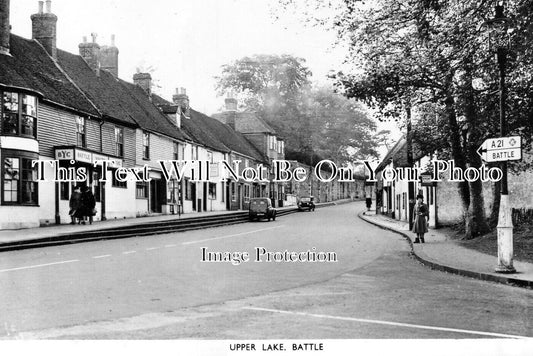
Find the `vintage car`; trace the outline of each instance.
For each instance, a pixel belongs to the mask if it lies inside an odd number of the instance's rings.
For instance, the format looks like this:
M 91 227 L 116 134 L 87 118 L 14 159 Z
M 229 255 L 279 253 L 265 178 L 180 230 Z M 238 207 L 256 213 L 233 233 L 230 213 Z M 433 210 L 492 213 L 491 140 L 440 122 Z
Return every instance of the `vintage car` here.
M 268 219 L 268 221 L 276 219 L 276 215 L 277 211 L 272 205 L 270 198 L 254 198 L 250 200 L 249 211 L 249 220 L 252 221 L 255 219 L 260 220 L 258 219 L 264 218 Z
M 312 196 L 308 196 L 310 197 L 301 197 L 298 202 L 298 210 L 300 211 L 304 211 L 302 210 L 306 209 L 310 211 L 314 211 L 315 209 L 314 197 Z

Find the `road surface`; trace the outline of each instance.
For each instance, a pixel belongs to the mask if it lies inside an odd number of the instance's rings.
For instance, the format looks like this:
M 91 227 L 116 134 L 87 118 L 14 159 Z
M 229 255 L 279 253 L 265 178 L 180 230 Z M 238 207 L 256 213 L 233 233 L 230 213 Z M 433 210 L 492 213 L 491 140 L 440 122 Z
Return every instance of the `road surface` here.
M 188 339 L 383 338 L 508 338 L 533 337 L 533 291 L 475 280 L 431 270 L 410 258 L 408 244 L 400 235 L 377 228 L 357 218 L 357 213 L 365 208 L 358 202 L 284 216 L 270 222 L 264 221 L 186 232 L 0 253 L 1 339 Z M 248 252 L 250 261 L 241 263 L 201 261 L 206 252 L 221 253 L 236 253 L 237 260 Z M 329 252 L 330 262 L 276 262 L 272 259 L 307 259 L 308 253 Z M 255 262 L 257 249 L 272 253 L 270 263 L 264 254 L 259 262 Z

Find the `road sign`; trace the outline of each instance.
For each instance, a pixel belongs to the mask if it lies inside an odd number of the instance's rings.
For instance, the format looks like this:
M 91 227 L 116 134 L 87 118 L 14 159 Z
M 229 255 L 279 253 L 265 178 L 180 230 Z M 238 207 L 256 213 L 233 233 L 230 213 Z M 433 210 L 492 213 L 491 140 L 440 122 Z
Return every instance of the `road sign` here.
M 512 137 L 507 137 L 488 139 L 478 148 L 477 152 L 485 162 L 494 162 L 505 161 L 520 160 L 522 159 L 521 138 L 520 136 L 510 136 Z

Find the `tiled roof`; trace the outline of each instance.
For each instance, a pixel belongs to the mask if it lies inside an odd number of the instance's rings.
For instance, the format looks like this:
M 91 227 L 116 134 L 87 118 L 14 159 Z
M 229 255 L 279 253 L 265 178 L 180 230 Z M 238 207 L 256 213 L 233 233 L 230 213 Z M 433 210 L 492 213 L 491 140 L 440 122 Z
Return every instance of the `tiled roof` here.
M 135 85 L 116 78 L 109 72 L 101 70 L 98 77 L 81 56 L 58 50 L 58 60 L 61 66 L 70 77 L 94 104 L 105 118 L 127 125 L 138 126 L 143 129 L 163 134 L 181 140 L 188 140 L 187 136 L 175 126 L 157 109 L 143 90 Z
M 241 133 L 237 132 L 227 125 L 211 117 L 190 108 L 190 117 L 187 118 L 182 115 L 181 120 L 181 127 L 194 141 L 205 146 L 221 152 L 228 152 L 233 151 L 242 155 L 251 157 L 261 162 L 269 162 L 257 149 L 254 145 L 244 137 Z M 155 94 L 152 94 L 152 102 L 167 112 L 173 113 L 177 107 L 176 105 Z
M 380 163 L 376 169 L 376 171 L 380 171 L 384 169 L 392 160 L 395 167 L 408 167 L 407 142 L 405 136 L 402 137 L 389 151 Z M 417 160 L 424 156 L 424 153 L 420 149 L 418 145 L 414 141 L 412 144 L 413 156 L 413 160 Z
M 26 89 L 30 91 L 40 93 L 45 100 L 65 106 L 80 112 L 96 116 L 100 115 L 91 103 L 58 67 L 40 44 L 33 40 L 28 40 L 15 35 L 11 34 L 10 39 L 10 56 L 6 55 L 0 55 L 0 85 Z
M 126 90 L 133 98 L 137 104 L 134 108 L 135 112 L 133 117 L 142 128 L 158 132 L 180 140 L 192 140 L 189 136 L 168 119 L 168 117 L 160 112 L 158 108 L 150 101 L 150 98 L 142 88 L 134 84 L 122 80 L 118 80 Z
M 220 122 L 206 115 L 191 109 L 191 119 L 182 118 L 182 125 L 188 125 L 193 124 L 197 128 L 199 128 L 205 132 L 213 133 L 214 138 L 232 151 L 251 157 L 258 161 L 267 163 L 268 161 L 251 142 L 245 138 L 243 134 L 237 132 L 227 125 Z
M 243 133 L 263 133 L 276 134 L 276 131 L 265 121 L 256 114 L 257 113 L 247 111 L 241 112 L 230 112 L 226 111 L 221 113 L 214 114 L 213 117 L 222 122 L 226 124 L 228 123 L 228 119 L 231 119 L 231 116 L 234 116 L 235 127 L 236 131 Z

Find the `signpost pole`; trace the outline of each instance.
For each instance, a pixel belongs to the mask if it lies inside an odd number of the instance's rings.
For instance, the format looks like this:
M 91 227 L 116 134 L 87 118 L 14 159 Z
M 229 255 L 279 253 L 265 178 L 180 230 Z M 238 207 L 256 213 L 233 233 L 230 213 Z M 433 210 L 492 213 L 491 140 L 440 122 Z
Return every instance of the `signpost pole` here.
M 517 272 L 513 266 L 513 234 L 512 211 L 509 200 L 508 190 L 507 169 L 507 161 L 502 161 L 501 168 L 503 174 L 501 184 L 500 206 L 497 229 L 498 257 L 498 262 L 495 271 L 499 273 L 512 273 Z M 506 96 L 505 77 L 506 49 L 502 48 L 498 48 L 497 54 L 497 58 L 499 69 L 500 79 L 499 77 L 500 100 L 499 104 L 500 108 L 500 135 L 503 139 L 507 134 L 507 125 L 505 117 L 505 104 Z

